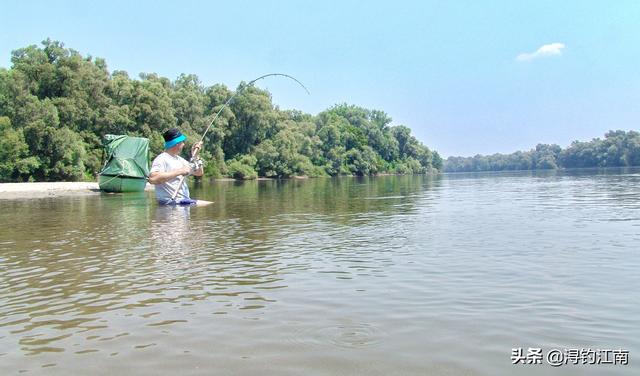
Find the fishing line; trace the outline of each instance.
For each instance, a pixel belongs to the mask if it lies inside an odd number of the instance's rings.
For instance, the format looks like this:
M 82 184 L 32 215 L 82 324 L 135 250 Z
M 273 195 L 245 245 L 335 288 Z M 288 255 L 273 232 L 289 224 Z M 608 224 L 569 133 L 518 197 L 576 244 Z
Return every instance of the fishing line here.
M 249 82 L 245 85 L 240 87 L 224 104 L 218 111 L 209 124 L 205 131 L 200 138 L 200 142 L 203 142 L 204 139 L 209 130 L 213 125 L 222 112 L 232 101 L 236 96 L 247 88 L 252 87 L 254 83 L 262 79 L 273 76 L 280 76 L 291 79 L 297 83 L 310 95 L 309 91 L 299 80 L 292 76 L 286 74 L 280 73 L 270 73 L 259 77 Z M 179 184 L 172 197 L 174 201 L 183 184 L 186 179 L 186 175 L 182 175 Z M 190 158 L 190 162 L 194 162 L 201 149 L 197 149 Z
M 249 82 L 244 86 L 240 88 L 228 99 L 216 114 L 205 131 L 199 141 L 203 141 L 207 133 L 211 127 L 217 119 L 221 113 L 231 102 L 238 94 L 248 87 L 252 86 L 255 82 L 270 76 L 282 76 L 293 80 L 299 84 L 310 96 L 310 91 L 298 80 L 292 76 L 286 74 L 278 73 L 271 73 L 259 77 Z

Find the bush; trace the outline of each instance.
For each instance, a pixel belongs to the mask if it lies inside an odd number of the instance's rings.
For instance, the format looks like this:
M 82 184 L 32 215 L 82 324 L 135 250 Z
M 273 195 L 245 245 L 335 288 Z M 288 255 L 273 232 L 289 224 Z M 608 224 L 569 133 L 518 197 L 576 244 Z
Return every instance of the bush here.
M 309 171 L 307 171 L 307 176 L 310 177 L 327 177 L 329 176 L 323 166 L 317 166 L 313 165 Z
M 405 174 L 411 174 L 412 172 L 412 170 L 405 164 L 401 162 L 398 162 L 395 168 L 395 173 L 404 175 Z
M 243 155 L 232 160 L 228 165 L 228 170 L 230 176 L 236 179 L 249 180 L 256 179 L 258 175 L 254 168 L 256 164 L 256 157 L 249 155 Z

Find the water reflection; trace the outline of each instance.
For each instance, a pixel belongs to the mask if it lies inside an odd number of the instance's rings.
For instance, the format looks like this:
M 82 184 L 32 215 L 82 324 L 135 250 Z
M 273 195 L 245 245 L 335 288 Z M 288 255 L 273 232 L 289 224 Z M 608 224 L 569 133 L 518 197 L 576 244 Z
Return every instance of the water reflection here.
M 195 192 L 200 198 L 216 202 L 218 206 L 217 216 L 221 217 L 264 218 L 268 219 L 273 216 L 285 214 L 326 215 L 326 220 L 342 222 L 348 224 L 350 219 L 355 218 L 360 221 L 364 218 L 376 220 L 377 216 L 370 217 L 364 214 L 386 215 L 400 213 L 406 213 L 414 208 L 417 201 L 439 185 L 442 181 L 439 176 L 396 176 L 372 178 L 367 177 L 297 180 L 276 180 L 239 182 L 219 182 L 205 186 Z

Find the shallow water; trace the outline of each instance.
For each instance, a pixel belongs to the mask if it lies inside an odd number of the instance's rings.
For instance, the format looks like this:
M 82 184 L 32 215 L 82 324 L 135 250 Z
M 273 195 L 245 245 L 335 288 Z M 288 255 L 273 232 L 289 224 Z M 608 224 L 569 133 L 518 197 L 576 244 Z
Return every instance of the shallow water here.
M 197 208 L 162 208 L 155 205 L 152 194 L 106 195 L 0 201 L 0 374 L 144 374 L 411 375 L 586 375 L 638 375 L 640 350 L 640 177 L 638 170 L 579 170 L 547 173 L 454 174 L 437 177 L 418 176 L 209 183 L 191 187 L 193 195 L 216 204 Z M 550 349 L 628 349 L 629 365 L 511 364 L 513 347 Z

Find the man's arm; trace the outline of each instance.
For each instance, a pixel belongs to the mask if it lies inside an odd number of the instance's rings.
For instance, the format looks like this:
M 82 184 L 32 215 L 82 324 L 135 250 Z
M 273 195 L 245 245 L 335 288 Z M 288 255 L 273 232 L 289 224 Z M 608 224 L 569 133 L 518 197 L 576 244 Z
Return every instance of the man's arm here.
M 170 180 L 182 175 L 188 175 L 191 170 L 189 166 L 186 166 L 181 168 L 166 172 L 160 172 L 156 171 L 151 173 L 148 180 L 150 184 L 159 185 L 157 184 L 162 184 Z M 197 175 L 200 176 L 202 175 Z

